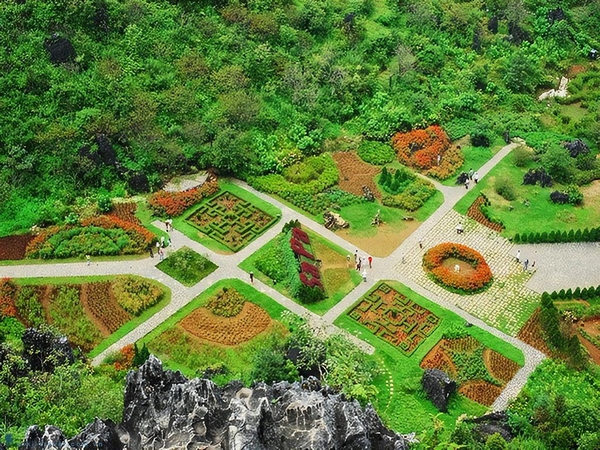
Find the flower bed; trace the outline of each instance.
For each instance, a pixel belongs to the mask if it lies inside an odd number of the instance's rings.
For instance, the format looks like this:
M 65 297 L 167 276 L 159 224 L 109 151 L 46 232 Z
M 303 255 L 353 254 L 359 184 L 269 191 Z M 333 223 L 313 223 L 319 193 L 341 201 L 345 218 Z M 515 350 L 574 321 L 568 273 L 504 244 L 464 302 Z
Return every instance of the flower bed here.
M 464 245 L 453 243 L 442 243 L 428 250 L 423 257 L 423 266 L 426 271 L 434 281 L 444 287 L 466 294 L 475 293 L 485 289 L 491 284 L 493 277 L 490 269 L 482 255 L 473 249 Z M 460 272 L 456 272 L 449 268 L 443 265 L 444 261 L 449 258 L 455 258 L 469 264 L 474 270 L 466 274 Z
M 0 317 L 5 316 L 11 317 L 15 317 L 17 314 L 15 303 L 15 296 L 17 289 L 17 287 L 11 279 L 7 278 L 2 278 L 4 279 L 0 279 Z
M 155 235 L 140 225 L 119 218 L 113 215 L 102 215 L 83 220 L 80 226 L 55 226 L 44 229 L 28 243 L 25 256 L 34 258 L 38 257 L 44 259 L 78 257 L 85 255 L 99 256 L 112 255 L 137 254 L 145 252 L 155 239 Z
M 489 219 L 483 212 L 482 208 L 489 205 L 489 200 L 483 195 L 479 195 L 476 199 L 471 205 L 467 211 L 467 216 L 473 219 L 479 223 L 495 231 L 499 232 L 503 231 L 504 227 L 501 223 L 494 222 Z
M 137 209 L 137 204 L 133 202 L 126 202 L 122 203 L 114 203 L 111 211 L 109 215 L 114 216 L 122 220 L 140 225 L 141 225 L 141 221 L 136 217 L 135 213 Z
M 112 284 L 110 281 L 100 282 L 86 283 L 82 285 L 82 302 L 93 317 L 99 322 L 105 326 L 109 333 L 113 333 L 131 319 L 131 315 L 121 307 L 115 298 L 112 288 Z
M 484 346 L 481 342 L 470 336 L 455 338 L 443 338 L 431 349 L 421 362 L 420 366 L 424 369 L 440 369 L 447 373 L 451 378 L 456 380 L 458 385 L 458 392 L 474 401 L 484 405 L 489 406 L 493 403 L 507 383 L 512 379 L 519 369 L 519 365 L 497 352 Z
M 150 196 L 148 203 L 154 214 L 160 217 L 175 217 L 180 215 L 187 209 L 200 201 L 204 198 L 209 197 L 219 191 L 218 183 L 216 179 L 212 178 L 202 185 L 185 191 L 177 192 L 169 192 L 161 190 Z
M 297 256 L 300 261 L 300 272 L 299 276 L 303 285 L 311 288 L 316 287 L 323 291 L 324 289 L 321 279 L 319 268 L 314 264 L 315 258 L 312 251 L 307 251 L 304 246 L 310 246 L 310 242 L 308 234 L 299 228 L 292 228 L 292 237 L 290 240 L 290 245 L 293 251 Z
M 225 317 L 214 314 L 207 308 L 199 308 L 195 310 L 181 321 L 180 325 L 188 332 L 201 339 L 227 346 L 233 346 L 241 344 L 250 340 L 268 328 L 272 321 L 270 317 L 266 311 L 253 303 L 245 301 L 242 308 L 239 313 L 231 317 Z
M 244 247 L 276 222 L 276 219 L 252 204 L 228 192 L 224 192 L 202 203 L 186 220 L 190 224 L 209 237 L 223 244 L 234 252 Z
M 24 234 L 22 235 L 13 235 L 0 238 L 0 260 L 19 260 L 24 259 L 27 246 L 34 236 L 30 234 Z
M 459 167 L 463 164 L 464 160 L 462 153 L 458 147 L 451 147 L 449 138 L 445 132 L 440 126 L 435 125 L 424 129 L 414 130 L 404 133 L 398 133 L 392 137 L 392 145 L 396 151 L 400 162 L 408 166 L 416 168 L 428 175 L 438 179 L 446 179 L 453 175 Z
M 349 317 L 365 326 L 377 336 L 396 347 L 407 356 L 413 353 L 417 348 L 439 325 L 440 319 L 435 315 L 384 283 L 381 283 L 375 290 L 361 299 L 360 303 L 348 313 Z

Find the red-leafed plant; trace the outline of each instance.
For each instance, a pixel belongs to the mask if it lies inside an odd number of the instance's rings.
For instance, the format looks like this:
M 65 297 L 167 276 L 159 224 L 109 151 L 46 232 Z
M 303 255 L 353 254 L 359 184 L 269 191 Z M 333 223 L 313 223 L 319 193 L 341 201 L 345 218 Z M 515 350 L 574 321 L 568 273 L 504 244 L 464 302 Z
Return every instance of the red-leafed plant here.
M 201 186 L 184 191 L 178 192 L 169 192 L 161 190 L 150 196 L 148 202 L 155 215 L 163 217 L 175 217 L 180 215 L 187 209 L 197 203 L 204 198 L 215 194 L 219 189 L 216 178 L 206 182 Z

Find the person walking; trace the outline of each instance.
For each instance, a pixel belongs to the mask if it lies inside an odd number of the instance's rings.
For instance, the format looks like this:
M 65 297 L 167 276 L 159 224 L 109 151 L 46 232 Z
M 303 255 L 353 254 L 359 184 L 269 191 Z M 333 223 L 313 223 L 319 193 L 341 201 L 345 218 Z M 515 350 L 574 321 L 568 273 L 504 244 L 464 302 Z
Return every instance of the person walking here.
M 519 263 L 520 261 L 521 252 L 519 248 L 516 253 L 516 262 Z
M 473 175 L 473 179 L 475 183 L 476 184 L 477 184 L 479 179 L 479 176 L 478 172 L 475 172 Z
M 359 262 L 358 261 L 358 250 L 355 250 L 354 259 L 355 263 Z
M 524 271 L 527 271 L 528 269 L 529 261 L 527 258 L 524 262 Z
M 468 177 L 465 181 L 465 187 L 468 191 L 469 187 L 469 181 L 470 181 Z
M 250 279 L 251 283 L 252 285 L 254 281 L 254 275 L 252 271 L 249 274 Z
M 87 266 L 90 266 L 91 264 L 91 257 L 88 253 L 86 256 Z
M 367 273 L 366 268 L 365 268 L 362 273 L 362 277 L 364 282 L 368 281 L 367 280 Z
M 372 260 L 373 260 L 372 256 L 369 255 L 368 258 L 369 267 L 371 270 L 372 266 Z
M 469 179 L 473 179 L 474 173 L 473 169 L 471 168 L 468 173 L 468 175 Z

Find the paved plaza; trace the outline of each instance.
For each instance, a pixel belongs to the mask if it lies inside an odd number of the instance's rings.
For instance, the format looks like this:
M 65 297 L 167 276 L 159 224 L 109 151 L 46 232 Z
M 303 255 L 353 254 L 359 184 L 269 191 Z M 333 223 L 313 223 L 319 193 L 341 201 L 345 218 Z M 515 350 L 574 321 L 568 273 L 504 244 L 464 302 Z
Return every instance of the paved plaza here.
M 508 401 L 517 395 L 535 368 L 545 357 L 542 353 L 515 338 L 520 327 L 539 302 L 541 292 L 570 287 L 600 285 L 600 244 L 559 244 L 519 245 L 522 257 L 537 262 L 533 270 L 525 272 L 522 265 L 515 260 L 516 246 L 490 229 L 460 215 L 451 208 L 468 192 L 462 187 L 449 187 L 433 182 L 444 195 L 444 203 L 410 236 L 387 258 L 374 258 L 373 269 L 368 270 L 367 282 L 361 283 L 322 317 L 315 314 L 255 278 L 254 287 L 272 298 L 290 311 L 307 318 L 314 327 L 327 333 L 342 332 L 365 352 L 373 353 L 374 348 L 362 340 L 339 329 L 332 323 L 380 280 L 397 280 L 432 301 L 458 314 L 467 321 L 490 332 L 523 351 L 526 364 L 509 383 L 492 406 L 495 410 L 507 408 Z M 176 230 L 171 232 L 171 251 L 186 246 L 206 256 L 220 267 L 196 285 L 187 288 L 155 267 L 159 258 L 150 258 L 122 261 L 94 262 L 89 266 L 84 263 L 61 263 L 0 266 L 0 277 L 40 277 L 133 274 L 154 279 L 166 285 L 172 291 L 172 300 L 167 306 L 93 359 L 93 363 L 98 364 L 108 355 L 142 338 L 202 292 L 219 280 L 234 278 L 249 282 L 248 274 L 237 267 L 240 263 L 276 236 L 285 222 L 296 220 L 343 248 L 349 254 L 353 254 L 357 247 L 334 233 L 269 196 L 257 191 L 240 181 L 233 182 L 280 209 L 282 213 L 280 222 L 237 253 L 229 255 L 215 253 Z M 452 293 L 432 282 L 422 269 L 422 259 L 424 251 L 442 242 L 457 242 L 473 248 L 484 256 L 494 275 L 494 282 L 488 290 L 477 294 L 463 296 Z M 479 170 L 481 179 L 518 144 L 509 144 L 501 150 Z M 461 234 L 456 234 L 456 225 L 460 222 L 464 224 L 466 230 Z M 369 249 L 361 249 L 365 255 Z

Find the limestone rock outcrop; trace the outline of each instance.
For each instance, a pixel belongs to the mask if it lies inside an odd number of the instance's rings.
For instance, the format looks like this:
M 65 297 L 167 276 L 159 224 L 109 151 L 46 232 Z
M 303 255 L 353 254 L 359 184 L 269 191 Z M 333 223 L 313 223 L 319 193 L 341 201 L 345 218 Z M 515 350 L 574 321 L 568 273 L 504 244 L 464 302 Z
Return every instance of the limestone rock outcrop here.
M 421 382 L 428 398 L 429 398 L 437 409 L 442 412 L 447 412 L 447 407 L 450 395 L 456 390 L 456 382 L 450 379 L 446 373 L 438 369 L 429 369 L 424 372 Z
M 335 393 L 315 379 L 295 383 L 281 382 L 270 385 L 259 383 L 252 388 L 245 388 L 240 382 L 233 382 L 222 388 L 205 379 L 188 380 L 178 372 L 163 370 L 161 362 L 152 355 L 139 370 L 129 372 L 126 383 L 123 418 L 121 425 L 97 419 L 73 439 L 67 440 L 59 429 L 48 425 L 43 431 L 37 426 L 30 427 L 21 448 L 30 450 L 69 449 L 151 449 L 254 450 L 407 450 L 410 438 L 395 433 L 385 427 L 371 405 L 363 409 L 357 401 L 348 401 L 343 395 Z

